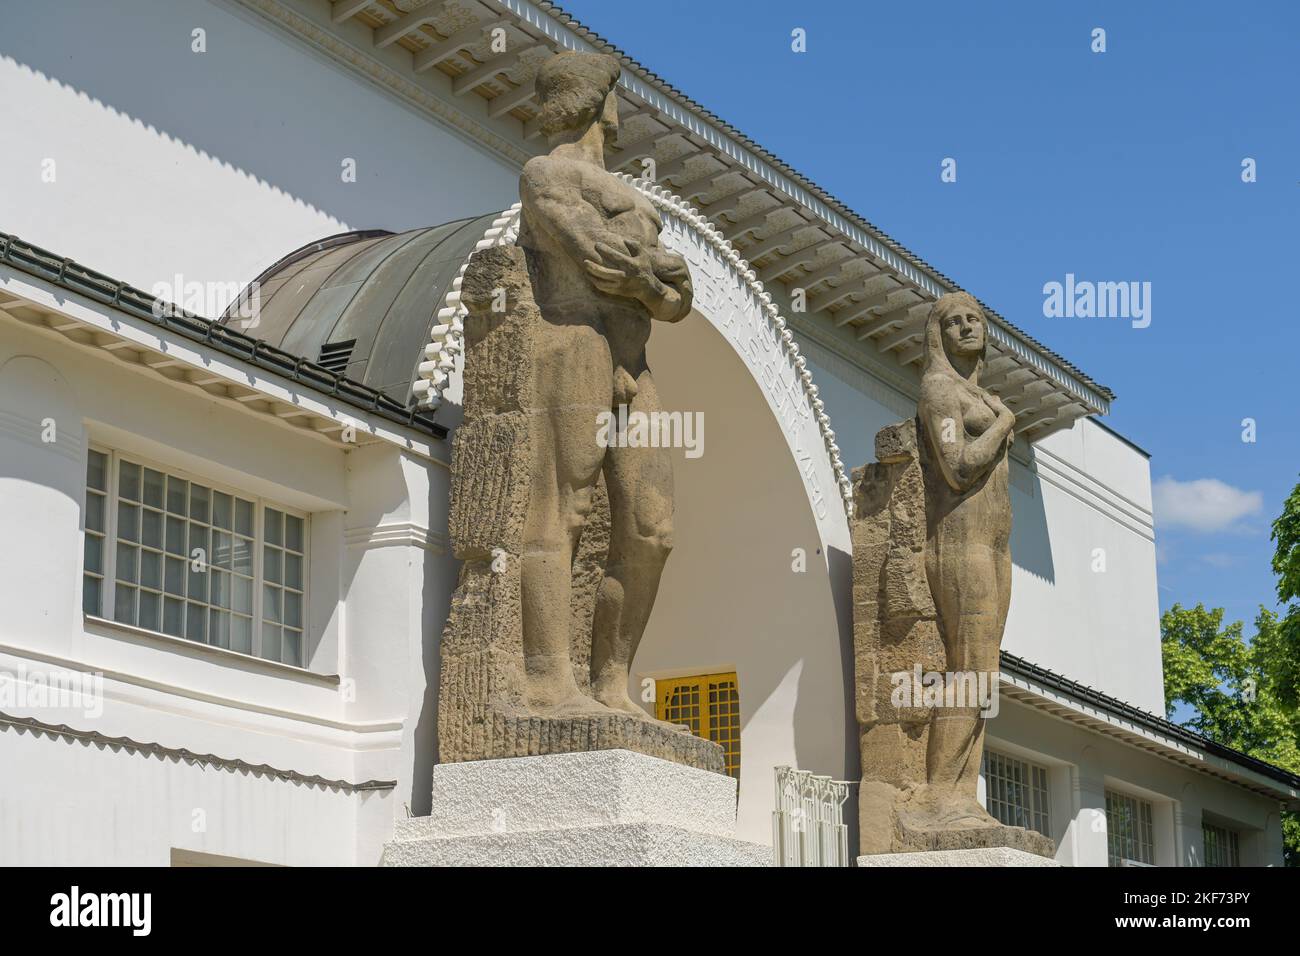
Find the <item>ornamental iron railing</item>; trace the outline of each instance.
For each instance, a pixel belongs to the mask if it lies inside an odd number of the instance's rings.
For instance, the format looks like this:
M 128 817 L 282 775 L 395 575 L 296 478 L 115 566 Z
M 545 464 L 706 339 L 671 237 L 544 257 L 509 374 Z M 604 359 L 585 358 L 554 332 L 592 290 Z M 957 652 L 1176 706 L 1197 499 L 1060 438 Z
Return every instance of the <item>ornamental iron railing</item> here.
M 780 867 L 846 867 L 850 865 L 848 850 L 848 829 L 844 819 L 843 807 L 848 798 L 850 783 L 784 766 L 775 768 L 776 809 L 773 813 L 773 837 L 774 865 Z

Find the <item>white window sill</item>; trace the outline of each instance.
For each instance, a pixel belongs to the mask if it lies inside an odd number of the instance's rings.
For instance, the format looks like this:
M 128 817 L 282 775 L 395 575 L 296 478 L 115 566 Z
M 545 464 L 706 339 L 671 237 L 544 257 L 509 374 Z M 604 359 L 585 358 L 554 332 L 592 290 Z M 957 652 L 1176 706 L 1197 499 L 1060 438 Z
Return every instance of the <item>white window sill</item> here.
M 211 656 L 221 662 L 241 664 L 274 676 L 294 679 L 304 682 L 336 687 L 341 683 L 340 676 L 319 674 L 302 668 L 273 661 L 247 654 L 118 622 L 98 616 L 82 613 L 87 632 L 93 633 L 91 625 L 112 632 L 105 636 L 129 635 L 143 643 L 167 651 L 183 649 Z

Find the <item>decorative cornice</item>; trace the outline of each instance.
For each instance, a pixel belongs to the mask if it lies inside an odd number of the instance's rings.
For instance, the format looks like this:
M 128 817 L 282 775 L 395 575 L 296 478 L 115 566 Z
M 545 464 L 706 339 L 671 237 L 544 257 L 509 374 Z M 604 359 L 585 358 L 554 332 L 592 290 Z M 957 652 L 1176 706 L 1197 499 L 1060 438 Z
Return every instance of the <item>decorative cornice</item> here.
M 370 780 L 358 783 L 303 774 L 297 771 L 276 768 L 266 764 L 255 765 L 236 758 L 226 758 L 206 753 L 196 753 L 183 748 L 170 748 L 157 743 L 137 741 L 128 737 L 113 737 L 97 732 L 79 730 L 63 724 L 55 725 L 32 718 L 18 717 L 0 712 L 0 729 L 12 727 L 20 732 L 26 731 L 78 742 L 88 745 L 116 747 L 145 756 L 156 756 L 162 759 L 177 759 L 201 766 L 271 777 L 283 781 L 338 790 L 347 793 L 394 789 L 396 780 Z

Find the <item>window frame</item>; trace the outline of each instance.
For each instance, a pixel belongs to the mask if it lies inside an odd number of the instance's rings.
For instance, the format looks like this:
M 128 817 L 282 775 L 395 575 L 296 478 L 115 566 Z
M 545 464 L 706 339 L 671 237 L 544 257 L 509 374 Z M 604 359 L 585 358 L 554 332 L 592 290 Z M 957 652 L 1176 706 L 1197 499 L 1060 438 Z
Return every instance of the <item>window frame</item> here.
M 1233 827 L 1212 822 L 1202 818 L 1202 835 L 1205 867 L 1224 868 L 1241 868 L 1241 832 Z M 1207 839 L 1212 831 L 1224 840 L 1219 849 L 1224 858 L 1216 862 L 1211 862 L 1211 841 Z
M 739 781 L 742 757 L 742 734 L 738 672 L 730 671 L 699 674 L 689 674 L 676 677 L 655 679 L 655 715 L 659 720 L 675 720 L 668 713 L 669 702 L 673 692 L 684 689 L 693 690 L 699 694 L 699 714 L 683 721 L 695 736 L 718 743 L 724 749 L 724 772 Z M 715 738 L 714 716 L 710 712 L 710 683 L 721 685 L 730 683 L 734 689 L 736 710 L 734 727 L 729 721 L 719 720 L 719 729 L 734 731 L 723 742 Z M 692 726 L 688 721 L 694 719 L 699 726 Z M 719 700 L 718 705 L 729 703 Z M 734 748 L 729 748 L 727 744 L 734 744 Z
M 1026 829 L 1051 838 L 1052 815 L 1051 810 L 1051 773 L 1049 767 L 998 749 L 985 746 L 981 764 L 981 771 L 985 784 L 985 810 L 1007 826 L 1022 826 Z M 993 811 L 993 781 L 1005 777 L 997 777 L 989 771 L 989 762 L 991 757 L 1005 762 L 1019 764 L 1027 773 L 1023 788 L 1030 798 L 1029 807 L 1015 807 L 1027 817 L 1028 823 L 1007 823 Z M 1042 788 L 1037 785 L 1037 774 L 1042 774 Z M 1041 829 L 1036 825 L 1040 815 L 1044 824 Z M 998 799 L 998 803 L 1012 805 L 1008 800 Z M 1043 805 L 1039 806 L 1040 798 Z
M 137 453 L 92 440 L 89 444 L 82 480 L 83 492 L 82 509 L 86 509 L 86 498 L 92 493 L 88 481 L 91 451 L 107 457 L 102 566 L 102 572 L 88 571 L 85 560 L 85 536 L 99 533 L 87 530 L 83 519 L 82 580 L 83 594 L 87 575 L 100 577 L 100 609 L 97 614 L 86 610 L 83 596 L 82 613 L 115 626 L 131 627 L 162 637 L 304 671 L 310 671 L 309 627 L 311 514 L 303 510 Z M 199 641 L 184 634 L 176 635 L 157 628 L 120 621 L 116 618 L 118 527 L 120 465 L 123 460 L 183 481 L 250 502 L 253 506 L 251 637 L 249 652 L 213 644 L 209 638 Z M 264 573 L 264 548 L 268 545 L 266 533 L 266 512 L 268 508 L 302 520 L 301 656 L 298 664 L 283 662 L 283 643 L 280 658 L 262 656 L 263 589 L 267 584 Z M 284 593 L 283 572 L 280 583 L 271 585 Z M 282 553 L 289 550 L 283 541 L 276 546 Z M 205 608 L 212 609 L 209 590 L 209 598 L 202 602 Z M 188 548 L 184 559 L 187 564 L 192 560 Z M 211 570 L 213 555 L 209 552 L 207 564 Z M 210 511 L 209 520 L 201 523 L 212 529 Z M 126 542 L 142 548 L 144 542 Z M 167 552 L 164 538 L 164 572 Z
M 1156 845 L 1155 807 L 1154 802 L 1135 793 L 1106 786 L 1103 793 L 1106 814 L 1108 862 L 1108 866 L 1121 866 L 1125 861 L 1147 866 L 1156 866 L 1157 843 Z M 1132 802 L 1135 813 L 1134 846 L 1138 852 L 1138 856 L 1128 856 L 1116 855 L 1112 850 L 1113 829 L 1110 808 L 1112 800 L 1116 802 L 1127 801 Z M 1149 859 L 1142 859 L 1142 849 L 1149 850 Z M 1143 836 L 1150 836 L 1144 843 Z M 1145 807 L 1145 820 L 1142 816 Z

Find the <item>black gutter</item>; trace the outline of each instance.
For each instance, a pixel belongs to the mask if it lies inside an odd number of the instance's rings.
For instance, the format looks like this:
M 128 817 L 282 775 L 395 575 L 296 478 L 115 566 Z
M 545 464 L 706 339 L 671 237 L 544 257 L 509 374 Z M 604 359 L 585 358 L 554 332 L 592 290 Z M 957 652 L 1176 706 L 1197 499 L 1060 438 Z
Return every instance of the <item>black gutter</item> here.
M 121 311 L 267 371 L 279 374 L 324 395 L 393 423 L 425 432 L 437 439 L 446 439 L 448 429 L 435 421 L 432 414 L 407 405 L 382 392 L 222 324 L 193 314 L 122 282 L 26 242 L 13 235 L 0 233 L 0 261 L 28 274 Z
M 1158 734 L 1176 739 L 1182 742 L 1233 762 L 1300 791 L 1300 777 L 1285 770 L 1213 741 L 1188 729 L 1095 690 L 1002 650 L 1001 666 L 1004 671 L 1074 697 Z

